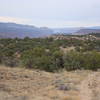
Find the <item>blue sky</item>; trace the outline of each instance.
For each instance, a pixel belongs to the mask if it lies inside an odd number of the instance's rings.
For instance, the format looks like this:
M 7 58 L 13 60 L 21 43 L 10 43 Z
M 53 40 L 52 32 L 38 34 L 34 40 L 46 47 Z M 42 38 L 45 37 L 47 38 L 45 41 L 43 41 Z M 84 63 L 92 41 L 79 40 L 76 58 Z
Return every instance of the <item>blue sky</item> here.
M 75 27 L 80 26 L 78 27 L 91 26 L 99 26 L 100 24 L 100 0 L 0 0 L 0 21 L 3 22 L 14 22 L 24 24 L 28 24 L 37 26 L 42 27 L 42 26 L 53 27 Z

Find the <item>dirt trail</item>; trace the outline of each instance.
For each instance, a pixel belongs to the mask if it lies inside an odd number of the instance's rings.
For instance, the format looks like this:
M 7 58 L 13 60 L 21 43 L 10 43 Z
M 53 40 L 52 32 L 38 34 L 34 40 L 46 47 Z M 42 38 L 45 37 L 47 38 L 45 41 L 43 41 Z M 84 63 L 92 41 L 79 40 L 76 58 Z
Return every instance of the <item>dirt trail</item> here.
M 81 100 L 100 100 L 100 72 L 95 72 L 91 74 L 90 74 L 82 83 L 80 87 L 80 92 Z

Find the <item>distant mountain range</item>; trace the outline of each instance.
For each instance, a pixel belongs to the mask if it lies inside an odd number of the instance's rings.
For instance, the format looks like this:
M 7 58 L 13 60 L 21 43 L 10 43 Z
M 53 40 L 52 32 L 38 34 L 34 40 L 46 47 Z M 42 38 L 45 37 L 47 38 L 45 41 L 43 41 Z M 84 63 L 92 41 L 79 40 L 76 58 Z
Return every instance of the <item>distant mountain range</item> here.
M 0 23 L 0 38 L 14 38 L 19 37 L 17 38 L 31 37 L 29 38 L 44 37 L 49 36 L 55 34 L 69 34 L 78 35 L 82 35 L 92 33 L 100 33 L 100 26 L 88 27 L 78 27 L 66 28 L 68 27 L 64 28 L 54 28 L 40 27 L 40 28 L 38 27 L 27 25 L 18 24 L 14 23 Z
M 100 26 L 96 26 L 92 27 L 78 27 L 64 28 L 57 28 L 53 29 L 54 31 L 54 33 L 62 33 L 69 34 L 78 35 L 82 35 L 92 33 L 100 33 Z
M 19 37 L 17 38 L 31 37 L 31 38 L 36 37 L 42 37 L 47 36 L 51 34 L 53 34 L 53 30 L 46 27 L 42 27 L 40 28 L 33 26 L 28 25 L 24 25 L 12 23 L 0 23 L 0 37 L 3 38 L 12 38 Z
M 77 35 L 83 35 L 91 33 L 91 34 L 96 33 L 100 33 L 100 29 L 93 29 L 89 28 L 91 29 L 81 29 L 78 31 L 72 34 Z
M 72 27 L 70 28 L 56 28 L 52 29 L 54 30 L 54 33 L 60 33 L 71 34 L 76 32 L 81 29 L 84 29 L 81 27 Z

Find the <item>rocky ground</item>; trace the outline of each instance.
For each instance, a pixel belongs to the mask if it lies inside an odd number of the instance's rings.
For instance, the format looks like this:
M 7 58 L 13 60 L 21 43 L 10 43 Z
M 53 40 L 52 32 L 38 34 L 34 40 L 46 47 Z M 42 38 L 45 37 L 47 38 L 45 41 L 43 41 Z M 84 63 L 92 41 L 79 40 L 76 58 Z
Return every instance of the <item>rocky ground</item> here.
M 12 68 L 1 66 L 0 67 L 0 100 L 100 100 L 100 72 L 84 71 L 75 71 L 71 72 L 61 71 L 58 73 L 50 73 L 42 71 L 36 70 L 31 70 L 20 68 Z

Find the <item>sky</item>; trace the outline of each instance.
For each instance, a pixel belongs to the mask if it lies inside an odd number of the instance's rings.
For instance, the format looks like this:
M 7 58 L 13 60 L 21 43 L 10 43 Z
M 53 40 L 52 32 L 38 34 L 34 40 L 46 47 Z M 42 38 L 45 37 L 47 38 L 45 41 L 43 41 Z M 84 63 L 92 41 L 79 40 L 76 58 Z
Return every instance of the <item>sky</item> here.
M 0 0 L 0 22 L 13 22 L 21 24 L 25 24 L 32 25 L 40 27 L 75 27 L 93 26 L 100 26 L 100 0 Z

